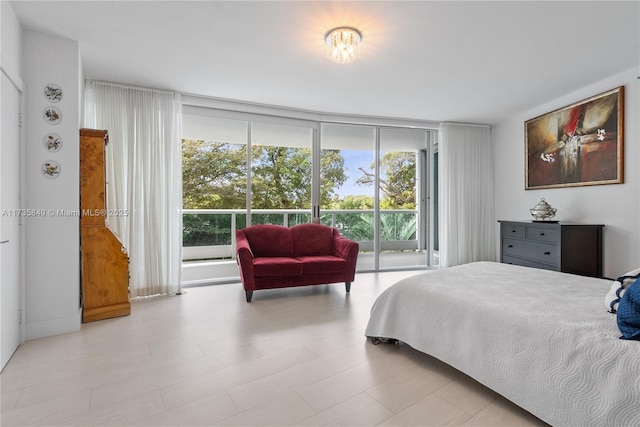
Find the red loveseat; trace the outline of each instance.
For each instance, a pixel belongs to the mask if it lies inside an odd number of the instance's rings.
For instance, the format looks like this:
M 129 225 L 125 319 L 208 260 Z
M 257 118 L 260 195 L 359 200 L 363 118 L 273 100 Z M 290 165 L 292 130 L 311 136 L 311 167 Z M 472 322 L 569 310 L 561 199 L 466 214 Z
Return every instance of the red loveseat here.
M 251 302 L 254 290 L 279 288 L 345 282 L 346 292 L 350 292 L 350 285 L 354 278 L 359 247 L 357 243 L 343 237 L 337 229 L 323 225 L 310 223 L 297 225 L 290 228 L 277 225 L 257 225 L 236 231 L 236 259 L 240 269 L 240 275 L 246 294 L 246 302 Z

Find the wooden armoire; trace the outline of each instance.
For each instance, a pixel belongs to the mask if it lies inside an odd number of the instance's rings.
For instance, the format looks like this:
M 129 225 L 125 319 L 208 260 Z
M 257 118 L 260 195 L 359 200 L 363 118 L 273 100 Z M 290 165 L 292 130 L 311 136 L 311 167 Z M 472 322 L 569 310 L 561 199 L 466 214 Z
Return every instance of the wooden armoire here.
M 83 322 L 88 322 L 126 315 L 130 315 L 129 286 L 129 260 L 125 248 L 107 225 L 108 214 L 106 204 L 105 151 L 108 140 L 108 131 L 100 130 L 80 129 L 80 233 Z

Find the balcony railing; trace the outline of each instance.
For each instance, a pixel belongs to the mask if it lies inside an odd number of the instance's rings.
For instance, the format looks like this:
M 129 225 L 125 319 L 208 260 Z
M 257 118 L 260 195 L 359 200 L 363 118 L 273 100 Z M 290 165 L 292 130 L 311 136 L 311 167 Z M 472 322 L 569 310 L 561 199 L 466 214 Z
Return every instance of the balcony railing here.
M 245 228 L 247 221 L 247 211 L 243 209 L 184 209 L 183 214 L 183 261 L 210 259 L 232 259 L 235 253 L 235 233 L 237 229 Z M 418 237 L 418 210 L 380 210 L 380 249 L 386 251 L 415 251 L 423 247 Z M 372 252 L 374 247 L 374 210 L 322 210 L 320 218 L 320 223 L 337 228 L 346 238 L 359 242 L 361 252 Z M 312 217 L 311 210 L 276 210 L 254 209 L 251 212 L 252 224 L 276 224 L 290 227 L 298 224 L 310 222 Z

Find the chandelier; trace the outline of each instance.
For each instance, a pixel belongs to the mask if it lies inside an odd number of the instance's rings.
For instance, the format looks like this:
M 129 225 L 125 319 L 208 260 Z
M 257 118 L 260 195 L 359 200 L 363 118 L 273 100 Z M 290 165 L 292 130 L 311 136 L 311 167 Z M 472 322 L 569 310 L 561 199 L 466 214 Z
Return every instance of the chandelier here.
M 325 35 L 325 40 L 329 48 L 328 56 L 331 61 L 344 64 L 354 61 L 359 55 L 359 44 L 362 39 L 362 33 L 354 27 L 339 27 L 329 30 Z

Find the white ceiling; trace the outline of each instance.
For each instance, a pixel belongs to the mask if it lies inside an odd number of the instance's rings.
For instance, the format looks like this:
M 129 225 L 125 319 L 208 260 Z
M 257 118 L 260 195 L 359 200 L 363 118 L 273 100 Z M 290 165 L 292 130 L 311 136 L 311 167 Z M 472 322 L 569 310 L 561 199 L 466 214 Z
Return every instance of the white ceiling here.
M 640 1 L 583 1 L 491 2 L 479 1 L 256 1 L 13 1 L 13 7 L 24 28 L 78 40 L 86 77 L 178 91 L 187 93 L 324 112 L 439 121 L 452 121 L 496 124 L 518 111 L 523 111 L 640 64 Z M 343 25 L 355 26 L 363 32 L 360 60 L 344 65 L 328 62 L 323 36 L 328 29 Z

